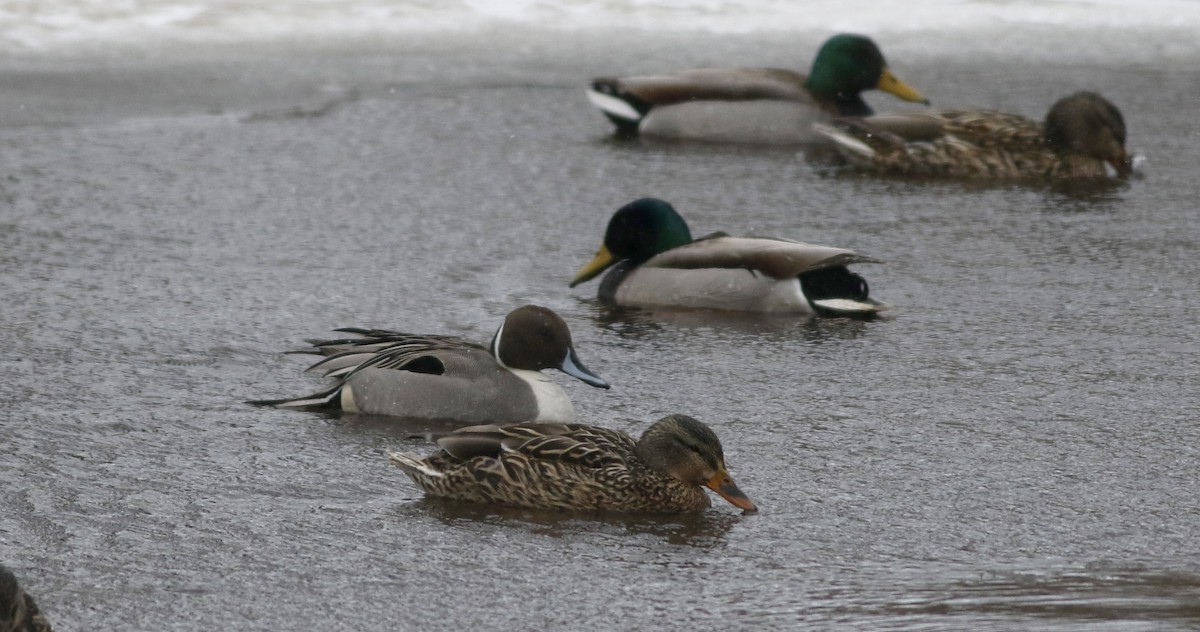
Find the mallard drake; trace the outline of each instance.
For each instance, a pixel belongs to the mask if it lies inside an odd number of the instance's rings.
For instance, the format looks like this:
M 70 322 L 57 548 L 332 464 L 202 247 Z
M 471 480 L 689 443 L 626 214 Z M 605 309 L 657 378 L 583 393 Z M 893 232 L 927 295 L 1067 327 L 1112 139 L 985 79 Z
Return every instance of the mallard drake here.
M 819 50 L 809 75 L 773 68 L 702 68 L 666 75 L 595 79 L 587 93 L 590 101 L 617 126 L 618 133 L 705 141 L 789 144 L 814 141 L 811 123 L 834 116 L 865 116 L 872 113 L 860 92 L 876 88 L 906 101 L 929 103 L 920 93 L 897 78 L 888 68 L 881 51 L 872 40 L 861 35 L 841 34 L 829 38 Z
M 746 512 L 757 511 L 753 502 L 738 488 L 726 470 L 720 441 L 709 427 L 691 417 L 677 414 L 664 417 L 647 429 L 637 441 L 624 432 L 592 426 L 572 424 L 529 424 L 477 426 L 456 431 L 437 440 L 441 450 L 425 458 L 397 452 L 389 452 L 390 462 L 404 470 L 428 495 L 477 503 L 490 503 L 529 508 L 645 512 L 682 512 L 710 507 L 710 499 L 701 487 L 707 487 Z
M 986 110 L 954 110 L 889 114 L 860 119 L 850 118 L 814 125 L 814 130 L 835 142 L 838 153 L 856 168 L 887 174 L 938 177 L 1013 179 L 1046 179 L 1124 177 L 1130 175 L 1133 166 L 1125 148 L 1126 130 L 1121 113 L 1113 104 L 1095 92 L 1077 92 L 1054 103 L 1043 124 L 1018 115 Z
M 51 626 L 42 614 L 31 596 L 23 590 L 14 574 L 4 565 L 0 564 L 0 632 L 51 632 Z
M 638 306 L 671 306 L 764 312 L 804 312 L 829 315 L 874 314 L 887 306 L 869 297 L 867 281 L 845 267 L 851 263 L 879 262 L 849 250 L 772 238 L 740 238 L 718 233 L 693 241 L 688 225 L 669 203 L 655 198 L 642 198 L 623 206 L 611 217 L 600 252 L 576 274 L 569 286 L 574 287 L 612 267 L 600 284 L 599 299 L 610 304 Z
M 525 421 L 570 422 L 576 418 L 573 407 L 565 392 L 540 370 L 554 368 L 595 387 L 608 389 L 610 384 L 583 366 L 574 350 L 568 326 L 556 313 L 545 307 L 526 305 L 509 313 L 487 347 L 450 336 L 410 334 L 385 330 L 351 328 L 339 330 L 359 337 L 314 342 L 310 352 L 329 356 L 308 369 L 338 379 L 332 387 L 306 397 L 272 400 L 256 400 L 252 404 L 304 410 L 340 410 L 344 412 L 473 423 L 489 422 L 504 423 Z

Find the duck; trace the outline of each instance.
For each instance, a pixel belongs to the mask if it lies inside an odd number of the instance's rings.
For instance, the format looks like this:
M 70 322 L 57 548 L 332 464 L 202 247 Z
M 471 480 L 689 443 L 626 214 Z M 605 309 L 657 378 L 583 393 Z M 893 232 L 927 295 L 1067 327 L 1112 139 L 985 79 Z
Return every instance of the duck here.
M 13 572 L 4 565 L 0 563 L 0 632 L 52 632 L 52 627 L 40 611 L 33 598 L 22 589 L 17 578 Z
M 828 39 L 818 51 L 809 75 L 778 68 L 702 68 L 661 75 L 594 79 L 586 93 L 589 101 L 615 125 L 618 136 L 638 135 L 687 140 L 734 143 L 783 144 L 809 143 L 820 138 L 811 131 L 811 123 L 835 116 L 867 116 L 873 112 L 860 93 L 876 88 L 906 101 L 928 104 L 929 100 L 891 72 L 878 46 L 867 36 L 840 33 Z
M 870 297 L 867 280 L 846 268 L 849 264 L 880 261 L 845 249 L 775 238 L 735 237 L 719 232 L 693 241 L 688 225 L 670 203 L 657 198 L 639 198 L 618 209 L 610 219 L 601 248 L 590 262 L 579 270 L 569 285 L 573 288 L 608 270 L 599 287 L 598 296 L 602 303 L 627 306 L 699 308 L 753 312 L 806 313 L 824 316 L 869 316 L 886 309 L 887 305 Z
M 389 452 L 389 461 L 401 469 L 429 496 L 474 503 L 495 504 L 534 509 L 593 510 L 628 512 L 685 512 L 706 509 L 712 504 L 704 488 L 710 489 L 745 513 L 757 512 L 757 507 L 737 486 L 726 469 L 721 442 L 711 428 L 692 417 L 674 413 L 658 420 L 635 441 L 627 432 L 580 424 L 536 424 L 484 425 L 460 429 L 437 439 L 440 450 L 424 458 L 405 453 Z
M 1083 90 L 1059 99 L 1050 109 L 1043 122 L 994 110 L 953 110 L 899 113 L 863 118 L 844 118 L 814 125 L 814 130 L 831 141 L 837 152 L 852 167 L 874 173 L 909 176 L 1007 180 L 1022 179 L 1035 180 L 1125 178 L 1132 174 L 1132 161 L 1125 148 L 1126 128 L 1121 111 L 1101 94 Z
M 611 384 L 585 367 L 574 349 L 568 327 L 560 316 L 549 308 L 527 304 L 509 312 L 486 347 L 454 336 L 412 334 L 380 329 L 346 328 L 337 331 L 355 335 L 351 338 L 309 341 L 313 346 L 300 352 L 327 356 L 307 369 L 337 379 L 331 387 L 305 397 L 249 401 L 255 405 L 311 411 L 328 411 L 464 423 L 574 422 L 575 410 L 566 392 L 540 371 L 554 368 L 591 386 L 609 390 Z

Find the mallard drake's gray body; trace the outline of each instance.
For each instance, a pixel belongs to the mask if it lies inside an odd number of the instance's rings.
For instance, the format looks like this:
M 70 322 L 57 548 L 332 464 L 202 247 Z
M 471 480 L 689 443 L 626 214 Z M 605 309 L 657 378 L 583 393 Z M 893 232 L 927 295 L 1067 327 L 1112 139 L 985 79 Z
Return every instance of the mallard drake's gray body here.
M 925 98 L 892 74 L 877 46 L 867 37 L 845 34 L 831 37 L 819 50 L 808 76 L 790 70 L 771 68 L 702 68 L 666 75 L 595 79 L 587 93 L 590 101 L 617 126 L 618 133 L 707 141 L 781 144 L 811 142 L 818 137 L 811 131 L 811 123 L 834 116 L 864 116 L 872 112 L 860 92 L 877 88 L 907 101 L 926 102 Z
M 572 280 L 571 287 L 589 280 L 610 268 L 600 285 L 600 300 L 618 305 L 683 307 L 760 312 L 814 313 L 821 315 L 872 315 L 887 307 L 870 297 L 866 280 L 848 270 L 848 264 L 877 261 L 844 249 L 773 238 L 740 238 L 719 233 L 693 241 L 688 226 L 669 203 L 655 198 L 642 198 L 620 208 L 610 219 L 600 251 Z

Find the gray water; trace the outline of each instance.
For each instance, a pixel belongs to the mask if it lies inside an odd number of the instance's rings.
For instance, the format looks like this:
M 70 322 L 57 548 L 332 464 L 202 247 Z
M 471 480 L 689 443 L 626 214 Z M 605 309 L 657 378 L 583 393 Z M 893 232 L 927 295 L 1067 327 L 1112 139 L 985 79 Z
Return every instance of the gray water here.
M 722 42 L 513 39 L 498 41 L 432 41 L 357 50 L 226 50 L 219 54 L 7 62 L 0 67 L 0 327 L 4 342 L 0 363 L 0 558 L 19 574 L 58 629 L 651 629 L 1190 630 L 1200 625 L 1200 435 L 1197 196 L 1200 143 L 1191 105 L 1200 86 L 1195 60 L 1131 64 L 1115 58 L 1059 66 L 1016 53 L 1009 59 L 917 55 L 892 66 L 940 105 L 991 105 L 1037 117 L 1060 95 L 1098 88 L 1126 113 L 1131 148 L 1147 156 L 1146 177 L 1121 185 L 1072 189 L 865 179 L 797 150 L 615 141 L 580 87 L 592 74 L 672 68 L 784 48 L 785 42 L 727 38 Z M 615 385 L 606 393 L 558 375 L 584 421 L 638 433 L 659 416 L 680 411 L 710 423 L 723 440 L 731 473 L 762 510 L 747 517 L 721 502 L 701 515 L 663 518 L 548 514 L 428 502 L 383 456 L 386 449 L 426 452 L 433 427 L 252 408 L 243 399 L 303 394 L 323 383 L 300 373 L 306 358 L 280 354 L 337 326 L 364 325 L 487 339 L 507 311 L 527 301 L 547 305 L 566 317 L 583 362 Z M 860 266 L 876 297 L 895 306 L 887 317 L 871 322 L 608 309 L 594 301 L 595 284 L 569 290 L 565 283 L 595 251 L 612 210 L 645 194 L 671 200 L 699 235 L 716 230 L 781 236 L 856 249 L 887 263 Z

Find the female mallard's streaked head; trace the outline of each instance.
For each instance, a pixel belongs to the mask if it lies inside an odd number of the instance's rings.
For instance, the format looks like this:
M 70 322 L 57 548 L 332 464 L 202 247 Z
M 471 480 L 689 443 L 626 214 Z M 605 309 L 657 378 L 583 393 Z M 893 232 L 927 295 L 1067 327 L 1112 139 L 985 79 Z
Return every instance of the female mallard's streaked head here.
M 839 34 L 827 40 L 816 56 L 806 85 L 813 94 L 820 98 L 835 101 L 838 105 L 840 115 L 861 116 L 872 114 L 870 109 L 859 96 L 862 91 L 876 89 L 889 93 L 903 100 L 928 104 L 927 100 L 920 93 L 897 78 L 888 68 L 882 53 L 873 41 L 863 35 Z
M 1044 126 L 1046 142 L 1059 153 L 1076 154 L 1104 161 L 1113 167 L 1119 175 L 1128 176 L 1131 171 L 1131 162 L 1125 150 L 1126 129 L 1122 114 L 1114 105 L 1102 96 L 1093 92 L 1083 91 L 1064 97 L 1054 104 L 1047 115 Z
M 614 213 L 608 225 L 602 246 L 594 258 L 577 273 L 570 286 L 575 286 L 593 278 L 620 260 L 644 261 L 656 255 L 676 247 L 691 243 L 692 239 L 690 231 L 686 223 L 669 203 L 657 198 L 642 198 L 623 206 Z
M 708 487 L 734 505 L 748 512 L 756 511 L 756 506 L 736 485 L 726 470 L 721 443 L 715 434 L 708 426 L 689 416 L 676 414 L 662 418 L 645 431 L 635 448 L 635 453 L 648 467 L 670 475 L 686 483 Z

